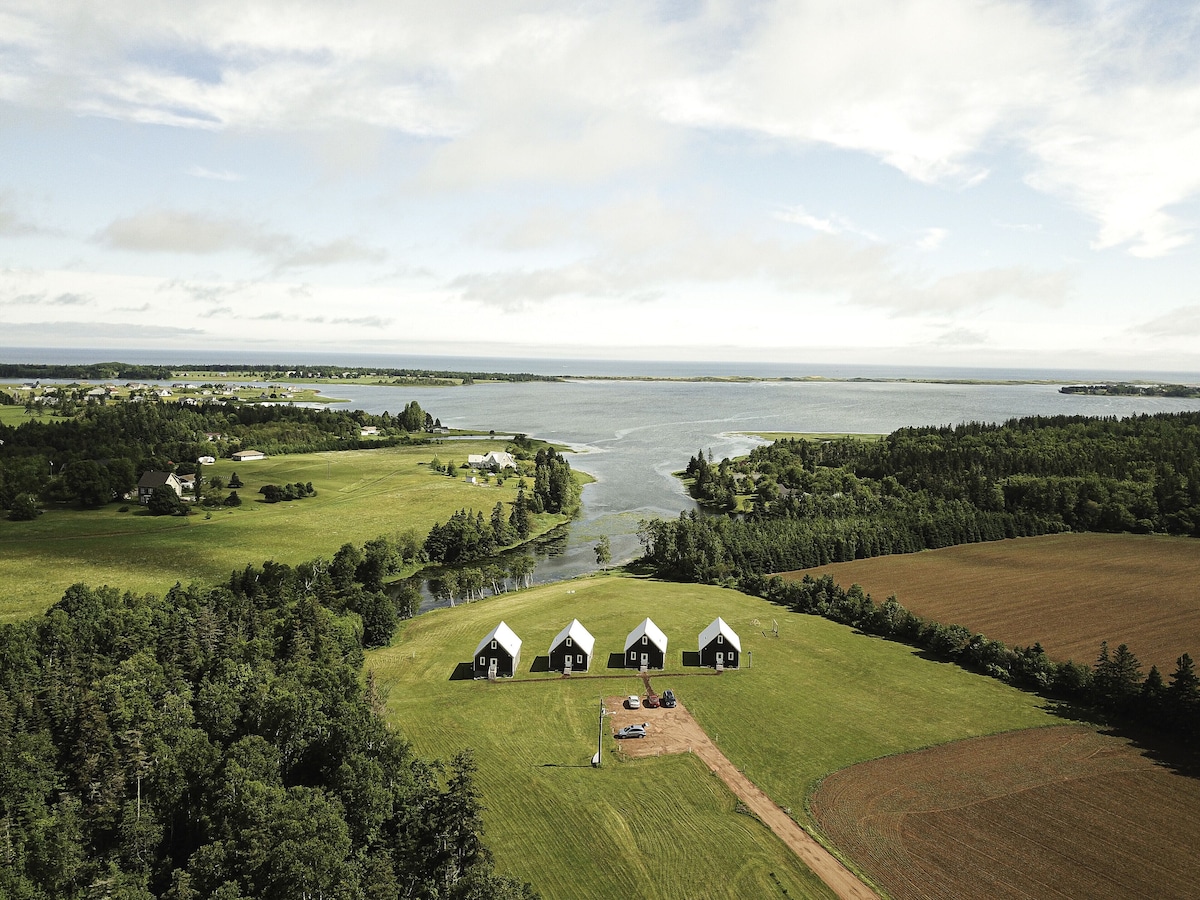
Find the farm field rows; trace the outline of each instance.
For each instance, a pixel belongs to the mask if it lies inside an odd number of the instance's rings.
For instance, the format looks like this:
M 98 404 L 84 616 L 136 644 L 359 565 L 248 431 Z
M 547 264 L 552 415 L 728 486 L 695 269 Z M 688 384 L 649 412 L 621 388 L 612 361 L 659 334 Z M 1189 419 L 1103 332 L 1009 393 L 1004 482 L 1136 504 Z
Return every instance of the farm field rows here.
M 330 557 L 345 542 L 361 544 L 382 534 L 396 535 L 413 527 L 423 539 L 431 526 L 467 506 L 483 512 L 486 518 L 497 501 L 509 504 L 516 497 L 518 478 L 507 478 L 504 484 L 468 484 L 461 476 L 451 479 L 434 473 L 426 464 L 436 456 L 443 461 L 465 462 L 468 454 L 496 449 L 496 442 L 481 440 L 409 447 L 287 455 L 240 463 L 225 459 L 202 469 L 206 479 L 220 474 L 227 482 L 235 470 L 246 487 L 237 490 L 244 505 L 206 512 L 198 507 L 190 517 L 151 516 L 133 501 L 124 514 L 115 503 L 97 510 L 51 509 L 32 523 L 0 520 L 0 622 L 28 617 L 47 609 L 71 583 L 106 584 L 137 592 L 163 592 L 176 583 L 225 581 L 233 570 L 270 560 L 293 565 L 320 555 Z M 315 498 L 272 504 L 263 503 L 257 489 L 267 483 L 312 482 L 318 493 Z M 561 521 L 561 517 L 537 516 L 535 530 L 544 531 Z
M 651 675 L 656 691 L 673 688 L 732 763 L 806 826 L 805 799 L 825 775 L 856 762 L 975 735 L 1057 722 L 1036 698 L 949 665 L 930 664 L 902 645 L 869 638 L 820 618 L 795 615 L 743 594 L 710 586 L 671 584 L 617 576 L 599 576 L 537 588 L 425 614 L 403 624 L 391 647 L 368 653 L 367 664 L 387 694 L 387 714 L 420 753 L 446 758 L 466 746 L 474 749 L 489 841 L 503 870 L 527 879 L 547 898 L 778 896 L 827 896 L 826 891 L 758 821 L 735 812 L 735 799 L 694 755 L 629 760 L 606 732 L 603 768 L 594 770 L 600 697 L 642 692 L 643 684 L 635 671 L 609 668 L 611 653 L 621 657 L 626 634 L 648 614 L 669 636 L 666 670 Z M 518 677 L 495 684 L 451 679 L 484 635 L 502 619 L 524 640 Z M 577 616 L 596 638 L 596 662 L 588 676 L 550 677 L 535 664 L 560 629 Z M 744 668 L 718 676 L 683 663 L 683 653 L 695 654 L 698 633 L 719 614 L 742 636 Z M 772 618 L 779 619 L 779 637 L 773 637 Z
M 975 544 L 834 564 L 790 574 L 788 578 L 829 574 L 845 588 L 857 582 L 879 603 L 892 594 L 911 612 L 944 624 L 959 624 L 1012 646 L 1040 643 L 1052 658 L 1093 664 L 1105 639 L 1112 647 L 1125 642 L 1138 657 L 1145 673 L 1154 664 L 1167 677 L 1181 653 L 1200 654 L 1200 540 L 1146 535 L 1065 534 Z
M 815 795 L 811 808 L 824 831 L 896 900 L 952 900 L 973 895 L 997 898 L 1185 898 L 1194 896 L 1200 876 L 1200 822 L 1193 813 L 1200 800 L 1200 782 L 1155 764 L 1124 740 L 1081 726 L 1062 726 L 985 737 L 864 763 L 831 775 Z

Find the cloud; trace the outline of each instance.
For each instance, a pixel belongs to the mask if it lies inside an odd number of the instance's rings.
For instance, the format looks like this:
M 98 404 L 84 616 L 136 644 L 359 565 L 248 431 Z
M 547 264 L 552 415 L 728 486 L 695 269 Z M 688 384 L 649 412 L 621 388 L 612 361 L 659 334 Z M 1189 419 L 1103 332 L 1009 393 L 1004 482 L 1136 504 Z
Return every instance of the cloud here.
M 93 347 L 101 345 L 124 347 L 137 345 L 150 346 L 157 342 L 178 339 L 192 340 L 206 334 L 202 330 L 190 327 L 133 323 L 117 323 L 101 321 L 54 321 L 8 323 L 5 327 L 5 339 L 16 345 L 30 344 L 34 346 L 43 346 L 48 335 L 52 335 L 57 345 Z
M 1133 332 L 1157 338 L 1167 338 L 1200 336 L 1200 303 L 1176 308 L 1162 315 L 1133 327 Z
M 924 229 L 921 237 L 916 240 L 916 248 L 924 252 L 931 252 L 937 250 L 941 245 L 949 233 L 946 229 L 935 227 Z
M 383 249 L 366 245 L 354 239 L 342 238 L 328 243 L 304 246 L 278 260 L 277 268 L 284 269 L 334 265 L 349 262 L 384 262 L 389 255 Z
M 26 219 L 15 208 L 14 202 L 8 192 L 0 191 L 0 236 L 19 237 L 33 235 L 43 231 L 40 227 Z
M 956 328 L 945 331 L 929 342 L 934 346 L 941 347 L 969 347 L 983 345 L 989 343 L 988 336 L 983 332 L 967 328 Z
M 81 306 L 94 305 L 95 301 L 93 298 L 87 296 L 74 293 L 64 293 L 46 301 L 49 305 L 64 306 Z
M 823 219 L 808 213 L 803 206 L 797 205 L 779 211 L 774 215 L 779 220 L 799 225 L 824 234 L 835 235 L 846 233 L 858 235 L 872 241 L 879 241 L 878 237 L 870 232 L 857 227 L 845 217 L 835 214 Z
M 197 165 L 189 167 L 185 173 L 193 177 L 209 180 L 228 182 L 237 182 L 243 180 L 243 176 L 228 170 L 213 170 Z
M 350 238 L 341 238 L 325 243 L 305 242 L 291 235 L 271 231 L 260 224 L 242 219 L 174 209 L 150 209 L 113 221 L 93 237 L 97 242 L 115 249 L 138 252 L 210 255 L 228 252 L 246 252 L 271 262 L 277 271 L 288 269 L 335 265 L 346 262 L 381 262 L 387 260 L 387 252 Z
M 777 241 L 745 234 L 723 234 L 702 228 L 693 217 L 681 216 L 675 222 L 664 212 L 646 217 L 657 240 L 639 242 L 637 221 L 630 225 L 636 236 L 608 234 L 596 224 L 606 217 L 594 216 L 590 228 L 581 224 L 572 237 L 588 236 L 596 252 L 558 265 L 463 273 L 446 286 L 464 299 L 512 313 L 557 300 L 614 298 L 639 303 L 684 291 L 689 286 L 760 284 L 781 294 L 884 309 L 906 316 L 981 308 L 1004 301 L 1056 307 L 1070 295 L 1071 277 L 1067 272 L 1041 272 L 1020 267 L 996 267 L 935 277 L 901 264 L 894 249 L 884 244 L 865 245 L 841 236 L 822 235 L 802 242 Z
M 3 305 L 12 306 L 42 306 L 79 307 L 95 305 L 95 299 L 87 295 L 71 292 L 64 292 L 51 296 L 45 291 L 33 293 L 23 293 L 12 295 L 0 301 Z

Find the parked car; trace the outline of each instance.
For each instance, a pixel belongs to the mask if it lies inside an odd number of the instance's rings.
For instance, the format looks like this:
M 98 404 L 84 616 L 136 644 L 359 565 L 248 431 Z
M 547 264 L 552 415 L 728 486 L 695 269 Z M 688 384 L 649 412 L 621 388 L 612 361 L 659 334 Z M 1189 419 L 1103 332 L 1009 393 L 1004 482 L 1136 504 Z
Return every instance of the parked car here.
M 658 695 L 652 692 L 647 694 L 643 705 L 647 708 L 658 708 L 660 705 L 660 699 Z
M 627 709 L 636 709 L 640 708 L 640 700 L 638 695 L 629 695 L 626 699 L 624 704 Z
M 624 727 L 618 730 L 614 736 L 618 739 L 628 739 L 643 738 L 646 736 L 648 723 L 632 724 Z
M 661 698 L 661 705 L 665 708 L 675 708 L 677 701 L 672 689 L 667 689 L 663 694 Z

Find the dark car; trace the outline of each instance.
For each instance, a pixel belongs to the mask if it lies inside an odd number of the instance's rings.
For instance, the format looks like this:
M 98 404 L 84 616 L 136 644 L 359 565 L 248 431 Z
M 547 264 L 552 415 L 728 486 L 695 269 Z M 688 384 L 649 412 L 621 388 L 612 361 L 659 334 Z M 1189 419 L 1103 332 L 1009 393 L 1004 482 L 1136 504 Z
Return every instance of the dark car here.
M 668 689 L 663 694 L 661 698 L 661 706 L 665 708 L 674 708 L 677 702 L 676 698 L 672 690 Z
M 646 735 L 646 731 L 648 723 L 632 724 L 624 727 L 617 731 L 615 735 L 616 739 L 621 739 L 644 738 Z

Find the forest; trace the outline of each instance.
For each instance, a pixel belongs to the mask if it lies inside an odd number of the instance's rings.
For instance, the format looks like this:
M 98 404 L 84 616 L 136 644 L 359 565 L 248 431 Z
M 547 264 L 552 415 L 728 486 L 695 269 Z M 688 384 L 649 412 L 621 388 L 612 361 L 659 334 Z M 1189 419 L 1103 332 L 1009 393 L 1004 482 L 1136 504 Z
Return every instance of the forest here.
M 413 400 L 396 415 L 278 405 L 223 406 L 205 403 L 194 407 L 162 402 L 88 404 L 75 417 L 25 421 L 16 427 L 0 425 L 0 508 L 25 511 L 35 502 L 75 502 L 84 507 L 101 505 L 128 494 L 144 471 L 195 472 L 200 455 L 226 456 L 237 449 L 251 447 L 270 455 L 389 446 L 426 440 L 425 431 L 437 422 Z M 363 426 L 377 426 L 381 437 L 360 443 Z
M 467 752 L 443 762 L 422 759 L 381 719 L 382 695 L 372 676 L 360 682 L 364 636 L 357 622 L 370 622 L 373 605 L 392 601 L 357 584 L 354 560 L 344 558 L 291 568 L 270 563 L 233 574 L 226 585 L 209 589 L 175 587 L 162 599 L 76 585 L 42 618 L 0 628 L 0 896 L 30 900 L 90 897 L 247 900 L 251 898 L 532 898 L 530 886 L 495 872 L 484 840 L 473 761 Z
M 736 495 L 753 497 L 753 506 L 744 516 L 681 515 L 677 520 L 644 522 L 640 533 L 648 562 L 660 573 L 677 579 L 715 582 L 744 575 L 808 568 L 829 563 L 980 541 L 1071 531 L 1103 531 L 1200 536 L 1200 412 L 1126 418 L 1028 417 L 1002 423 L 900 429 L 877 443 L 846 438 L 826 441 L 788 439 L 755 449 L 743 459 L 715 464 L 701 453 L 687 466 L 697 498 L 714 508 L 731 509 Z
M 990 540 L 1071 531 L 1158 533 L 1200 537 L 1200 412 L 1124 418 L 1031 417 L 990 424 L 900 429 L 880 441 L 787 439 L 754 449 L 746 458 L 714 464 L 702 452 L 688 462 L 693 493 L 711 508 L 732 509 L 736 495 L 753 498 L 748 513 L 723 515 L 681 514 L 677 519 L 643 521 L 638 529 L 646 563 L 657 575 L 677 580 L 729 585 L 803 612 L 821 615 L 866 631 L 919 646 L 939 657 L 1051 696 L 1090 706 L 1115 719 L 1148 725 L 1191 741 L 1200 736 L 1200 687 L 1190 655 L 1182 655 L 1168 685 L 1156 668 L 1144 675 L 1128 647 L 1101 648 L 1094 667 L 1049 660 L 1039 646 L 1012 649 L 960 626 L 922 621 L 890 598 L 880 606 L 854 585 L 847 592 L 828 578 L 790 582 L 770 575 L 837 562 Z

